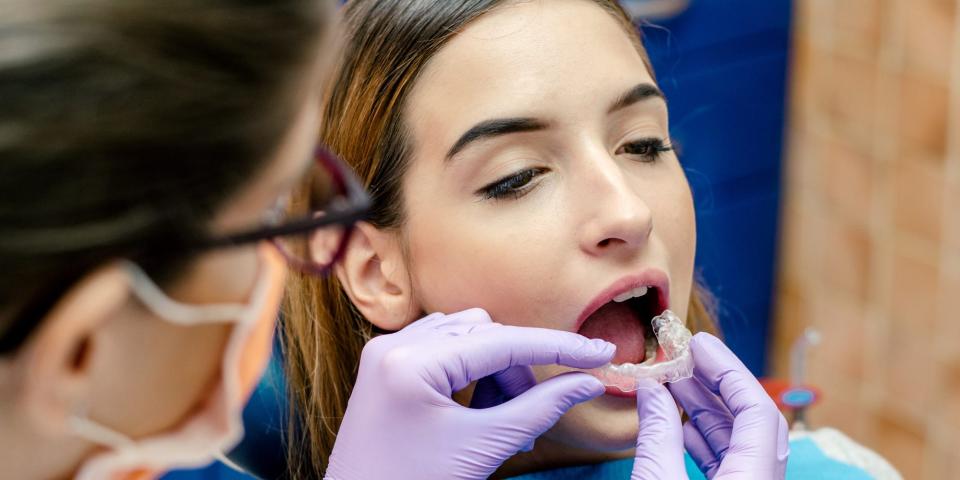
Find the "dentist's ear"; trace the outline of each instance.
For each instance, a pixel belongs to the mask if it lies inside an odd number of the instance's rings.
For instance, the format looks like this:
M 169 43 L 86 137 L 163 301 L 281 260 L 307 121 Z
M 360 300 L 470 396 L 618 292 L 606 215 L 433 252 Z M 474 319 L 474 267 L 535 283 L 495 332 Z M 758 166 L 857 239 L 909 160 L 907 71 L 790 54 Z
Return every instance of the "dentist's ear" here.
M 26 419 L 40 432 L 52 435 L 62 434 L 70 416 L 93 395 L 94 359 L 100 347 L 100 332 L 104 326 L 121 314 L 128 304 L 130 296 L 129 278 L 118 264 L 111 264 L 86 275 L 63 295 L 42 321 L 39 328 L 16 356 L 14 362 L 18 363 L 23 374 L 18 405 L 24 411 Z
M 420 310 L 413 297 L 409 274 L 404 262 L 402 246 L 399 238 L 395 233 L 378 229 L 366 222 L 360 222 L 355 228 L 343 257 L 335 269 L 336 275 L 350 299 L 364 317 L 380 329 L 391 331 L 396 331 L 413 321 Z

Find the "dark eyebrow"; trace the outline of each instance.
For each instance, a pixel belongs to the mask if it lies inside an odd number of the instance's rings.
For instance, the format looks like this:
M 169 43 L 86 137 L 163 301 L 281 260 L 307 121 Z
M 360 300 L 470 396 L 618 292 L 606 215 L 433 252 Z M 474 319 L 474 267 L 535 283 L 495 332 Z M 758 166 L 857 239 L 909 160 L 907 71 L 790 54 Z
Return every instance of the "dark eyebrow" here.
M 665 100 L 665 97 L 661 90 L 652 84 L 646 83 L 642 83 L 635 86 L 618 98 L 611 106 L 608 110 L 608 114 L 612 113 L 644 100 L 651 98 L 660 98 Z
M 514 133 L 542 130 L 548 127 L 547 123 L 534 118 L 519 117 L 515 118 L 496 119 L 484 121 L 472 127 L 461 136 L 446 155 L 446 159 L 449 159 L 462 150 L 470 143 L 484 139 Z

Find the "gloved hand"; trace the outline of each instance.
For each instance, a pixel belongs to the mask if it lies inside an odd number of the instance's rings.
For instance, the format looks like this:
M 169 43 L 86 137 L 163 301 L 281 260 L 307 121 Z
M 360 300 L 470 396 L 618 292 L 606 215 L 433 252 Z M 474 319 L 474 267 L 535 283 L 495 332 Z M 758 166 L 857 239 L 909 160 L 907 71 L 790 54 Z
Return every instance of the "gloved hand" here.
M 579 368 L 596 368 L 610 361 L 616 348 L 610 343 L 558 330 L 505 326 L 493 322 L 484 310 L 474 309 L 450 315 L 432 314 L 392 334 L 380 336 L 369 342 L 362 354 L 358 376 L 324 477 L 332 480 L 389 479 L 486 479 L 506 460 L 547 430 L 573 405 L 596 397 L 604 393 L 604 385 L 585 372 L 564 373 L 537 385 L 528 365 L 557 364 Z M 451 395 L 474 381 L 493 374 L 509 400 L 485 409 L 465 408 L 452 400 Z
M 631 478 L 633 480 L 662 480 L 687 479 L 684 463 L 684 440 L 680 414 L 675 401 L 666 387 L 650 379 L 644 379 L 637 391 L 637 408 L 639 419 L 639 431 L 636 444 L 635 457 Z
M 669 384 L 667 388 L 691 420 L 681 427 L 679 415 L 663 388 L 648 388 L 638 392 L 638 412 L 640 416 L 640 429 L 633 479 L 666 478 L 686 478 L 680 441 L 705 475 L 712 479 L 784 479 L 787 458 L 789 454 L 788 426 L 784 418 L 757 380 L 734 354 L 717 337 L 704 333 L 697 333 L 690 343 L 695 365 L 694 377 Z

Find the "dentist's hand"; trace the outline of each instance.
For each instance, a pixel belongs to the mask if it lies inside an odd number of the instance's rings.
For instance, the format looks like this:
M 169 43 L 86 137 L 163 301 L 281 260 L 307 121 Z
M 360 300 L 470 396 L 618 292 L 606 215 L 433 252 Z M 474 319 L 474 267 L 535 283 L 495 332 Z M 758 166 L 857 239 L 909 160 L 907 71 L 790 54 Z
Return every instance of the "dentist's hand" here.
M 700 469 L 710 479 L 734 479 L 749 478 L 784 479 L 789 448 L 788 427 L 785 419 L 769 396 L 756 379 L 736 356 L 717 338 L 704 332 L 693 336 L 691 347 L 695 365 L 693 378 L 670 384 L 669 389 L 691 420 L 684 427 L 684 445 Z
M 717 338 L 705 333 L 697 333 L 690 344 L 695 364 L 694 377 L 669 384 L 669 391 L 691 419 L 681 429 L 679 414 L 663 387 L 638 390 L 638 412 L 640 416 L 640 430 L 633 479 L 673 478 L 687 478 L 683 465 L 682 447 L 686 448 L 702 472 L 710 479 L 783 479 L 789 450 L 788 427 L 784 418 L 757 380 L 734 354 Z
M 573 405 L 596 397 L 604 393 L 604 386 L 592 376 L 578 372 L 565 373 L 537 384 L 528 365 L 558 364 L 578 368 L 596 368 L 612 360 L 614 345 L 558 330 L 506 326 L 493 323 L 484 310 L 474 309 L 450 315 L 432 314 L 397 332 L 375 338 L 364 349 L 357 378 L 329 463 L 325 478 L 334 480 L 391 479 L 487 478 L 508 458 L 529 445 Z M 474 381 L 493 374 L 504 403 L 481 409 L 463 407 L 452 400 L 451 395 Z
M 647 378 L 637 391 L 637 409 L 640 423 L 635 452 L 635 459 L 631 476 L 631 480 L 664 480 L 687 479 L 684 461 L 684 438 L 680 415 L 676 403 L 667 388 Z

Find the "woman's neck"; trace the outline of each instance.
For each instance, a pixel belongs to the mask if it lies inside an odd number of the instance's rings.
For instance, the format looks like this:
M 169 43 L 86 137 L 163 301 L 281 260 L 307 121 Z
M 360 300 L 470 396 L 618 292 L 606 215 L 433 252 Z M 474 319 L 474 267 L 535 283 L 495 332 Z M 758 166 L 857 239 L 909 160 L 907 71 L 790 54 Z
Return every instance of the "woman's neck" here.
M 631 449 L 613 452 L 605 452 L 580 449 L 566 445 L 541 437 L 536 442 L 533 451 L 519 453 L 508 460 L 496 471 L 492 478 L 506 478 L 528 473 L 572 466 L 598 463 L 613 460 L 632 457 L 635 452 Z
M 588 450 L 572 447 L 549 439 L 545 437 L 536 438 L 533 451 L 527 452 L 522 452 L 508 459 L 494 474 L 491 478 L 498 479 L 511 477 L 533 472 L 548 470 L 570 466 L 591 464 L 631 457 L 635 454 L 633 448 L 621 451 L 606 451 Z M 460 391 L 454 392 L 453 399 L 463 406 L 468 406 L 476 384 L 472 383 Z

